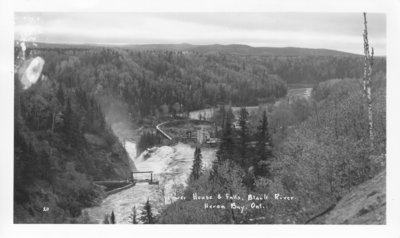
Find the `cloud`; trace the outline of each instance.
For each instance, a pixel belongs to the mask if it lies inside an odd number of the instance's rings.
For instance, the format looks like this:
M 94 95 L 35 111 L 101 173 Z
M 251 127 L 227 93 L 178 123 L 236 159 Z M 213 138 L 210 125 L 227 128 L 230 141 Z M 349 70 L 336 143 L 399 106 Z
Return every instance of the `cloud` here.
M 358 53 L 362 53 L 362 42 L 363 20 L 361 13 L 59 13 L 55 12 L 51 13 L 16 13 L 15 38 L 25 34 L 34 34 L 37 41 L 64 43 L 90 43 L 123 44 L 172 43 L 215 44 L 246 44 L 256 46 L 267 46 L 284 47 L 289 46 L 315 48 L 326 48 Z M 384 14 L 368 14 L 370 38 L 376 49 L 377 54 L 385 55 L 386 29 L 386 19 Z

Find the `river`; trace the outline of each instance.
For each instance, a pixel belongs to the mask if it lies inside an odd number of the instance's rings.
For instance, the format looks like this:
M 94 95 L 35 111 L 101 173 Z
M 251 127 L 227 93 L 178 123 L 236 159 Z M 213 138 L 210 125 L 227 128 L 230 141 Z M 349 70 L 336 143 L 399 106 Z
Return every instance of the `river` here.
M 281 103 L 287 101 L 290 103 L 295 99 L 298 98 L 296 99 L 302 98 L 307 99 L 311 97 L 312 88 L 306 87 L 302 88 L 290 88 L 288 91 L 287 95 L 285 97 L 278 100 L 273 105 L 277 106 Z M 200 117 L 206 119 L 210 119 L 213 115 L 216 112 L 217 108 L 205 108 L 207 109 L 203 109 L 189 112 L 189 118 L 192 119 L 199 119 Z M 264 105 L 254 106 L 245 106 L 246 110 L 251 114 L 256 113 L 261 109 L 267 109 L 268 105 L 269 104 L 262 104 Z M 242 107 L 231 107 L 232 111 L 237 118 Z
M 171 197 L 178 191 L 183 189 L 190 173 L 193 162 L 194 152 L 194 148 L 186 144 L 180 143 L 173 146 L 166 146 L 156 147 L 144 152 L 140 155 L 136 157 L 136 144 L 132 141 L 125 141 L 125 148 L 138 171 L 154 171 L 153 177 L 155 181 L 159 181 L 159 185 L 150 185 L 147 183 L 138 183 L 134 186 L 130 188 L 109 196 L 105 198 L 99 206 L 84 209 L 88 214 L 90 219 L 98 223 L 102 222 L 105 214 L 109 214 L 114 211 L 117 223 L 129 223 L 129 217 L 134 206 L 136 206 L 138 217 L 144 204 L 148 199 L 152 205 L 154 214 L 159 213 L 163 207 L 171 202 Z M 210 148 L 202 148 L 203 164 L 205 169 L 211 168 L 212 162 L 216 157 L 216 149 Z M 277 102 L 295 97 L 301 97 L 306 98 L 310 97 L 311 92 L 311 88 L 295 88 L 289 90 L 287 97 Z M 129 138 L 130 135 L 135 135 L 134 131 L 122 124 L 118 124 L 113 127 L 114 132 L 120 137 L 125 137 Z M 205 118 L 210 118 L 216 109 L 211 108 L 190 112 L 189 117 L 197 120 L 201 114 Z M 259 110 L 258 106 L 245 107 L 250 112 Z M 240 107 L 233 107 L 232 109 L 235 114 L 240 110 Z M 143 174 L 141 178 L 149 177 L 149 175 Z
M 116 218 L 116 223 L 129 223 L 129 216 L 132 212 L 132 208 L 136 205 L 138 217 L 145 202 L 149 199 L 152 206 L 154 215 L 159 213 L 164 206 L 170 203 L 172 198 L 176 191 L 182 190 L 186 184 L 187 179 L 190 173 L 193 162 L 194 148 L 186 144 L 180 143 L 173 146 L 165 146 L 152 148 L 149 152 L 144 152 L 136 158 L 136 144 L 130 141 L 126 141 L 125 147 L 130 157 L 135 164 L 138 171 L 154 171 L 154 180 L 159 181 L 159 185 L 150 185 L 147 183 L 138 183 L 134 186 L 130 188 L 109 196 L 105 198 L 99 206 L 83 209 L 88 212 L 89 218 L 97 223 L 101 223 L 105 214 L 110 214 L 113 210 Z M 215 157 L 215 149 L 207 148 L 202 148 L 203 164 L 206 169 L 210 168 Z M 150 175 L 141 175 L 144 177 Z

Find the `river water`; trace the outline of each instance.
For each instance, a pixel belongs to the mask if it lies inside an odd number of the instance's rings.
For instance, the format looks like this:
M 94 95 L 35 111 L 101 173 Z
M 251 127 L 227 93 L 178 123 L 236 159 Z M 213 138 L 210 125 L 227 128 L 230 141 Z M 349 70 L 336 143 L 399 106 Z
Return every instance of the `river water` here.
M 291 101 L 296 98 L 298 99 L 302 98 L 306 99 L 310 98 L 312 90 L 312 88 L 290 88 L 287 93 L 286 97 L 280 99 L 275 102 L 274 105 L 277 106 L 281 103 L 287 101 L 289 98 L 289 102 L 293 102 Z M 189 118 L 192 119 L 198 119 L 202 118 L 206 119 L 210 119 L 217 110 L 217 108 L 205 108 L 207 109 L 203 109 L 189 112 Z M 262 110 L 267 109 L 268 105 L 269 104 L 263 104 L 265 105 L 255 106 L 245 106 L 246 110 L 250 113 L 248 114 L 256 113 Z M 232 111 L 237 118 L 242 107 L 231 107 Z
M 130 188 L 109 196 L 105 198 L 99 206 L 84 209 L 88 214 L 91 220 L 101 224 L 105 214 L 109 214 L 114 211 L 117 223 L 129 223 L 129 216 L 132 212 L 132 208 L 136 206 L 138 217 L 144 204 L 148 199 L 152 205 L 154 214 L 159 213 L 164 206 L 170 203 L 172 198 L 176 192 L 183 189 L 186 184 L 187 179 L 190 173 L 193 162 L 194 148 L 186 144 L 180 143 L 173 146 L 165 146 L 152 148 L 149 152 L 144 152 L 136 158 L 136 144 L 127 140 L 125 147 L 128 153 L 135 164 L 138 171 L 154 171 L 153 179 L 159 181 L 159 185 L 151 185 L 147 183 L 138 183 L 134 186 Z M 203 164 L 205 168 L 210 168 L 213 160 L 216 158 L 215 149 L 207 148 L 202 148 Z M 141 178 L 149 178 L 149 175 L 143 174 Z
M 149 200 L 153 208 L 153 213 L 158 214 L 164 206 L 170 203 L 172 198 L 176 192 L 183 189 L 189 176 L 193 162 L 194 152 L 194 148 L 186 144 L 180 143 L 173 146 L 168 146 L 156 147 L 144 152 L 140 155 L 136 157 L 136 144 L 131 141 L 125 141 L 125 148 L 138 171 L 153 171 L 153 180 L 159 181 L 159 185 L 150 185 L 147 183 L 138 183 L 134 186 L 130 188 L 109 196 L 105 198 L 99 206 L 83 209 L 89 213 L 90 219 L 98 223 L 102 222 L 105 214 L 109 214 L 114 211 L 117 223 L 129 223 L 129 216 L 132 212 L 132 208 L 136 206 L 138 217 L 145 202 Z M 203 165 L 206 170 L 211 167 L 212 162 L 216 157 L 216 149 L 210 148 L 202 148 Z M 294 97 L 309 98 L 311 93 L 312 88 L 297 88 L 295 89 L 290 89 L 286 98 Z M 210 118 L 216 109 L 211 108 L 190 112 L 189 117 L 197 120 L 201 114 L 205 118 Z M 124 127 L 123 128 L 116 127 L 112 129 L 119 134 L 123 132 L 130 134 L 134 134 L 132 131 Z M 260 110 L 259 106 L 245 108 L 250 112 Z M 149 175 L 144 174 L 134 178 L 143 179 L 148 179 Z M 241 107 L 232 107 L 234 113 L 239 111 Z M 277 104 L 286 99 L 282 99 L 275 104 Z

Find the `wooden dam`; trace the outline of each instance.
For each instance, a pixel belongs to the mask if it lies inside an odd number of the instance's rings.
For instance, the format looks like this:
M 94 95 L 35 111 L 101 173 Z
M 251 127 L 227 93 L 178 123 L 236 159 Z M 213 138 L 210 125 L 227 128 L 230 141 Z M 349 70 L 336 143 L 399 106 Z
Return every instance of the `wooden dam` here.
M 105 187 L 105 191 L 107 195 L 110 195 L 121 191 L 127 189 L 136 185 L 136 183 L 147 183 L 151 185 L 158 185 L 160 181 L 154 181 L 153 176 L 153 171 L 134 171 L 136 172 L 131 172 L 131 177 L 125 180 L 119 180 L 97 181 L 92 182 L 97 186 L 101 186 Z M 149 174 L 149 178 L 137 178 L 134 176 L 139 174 Z

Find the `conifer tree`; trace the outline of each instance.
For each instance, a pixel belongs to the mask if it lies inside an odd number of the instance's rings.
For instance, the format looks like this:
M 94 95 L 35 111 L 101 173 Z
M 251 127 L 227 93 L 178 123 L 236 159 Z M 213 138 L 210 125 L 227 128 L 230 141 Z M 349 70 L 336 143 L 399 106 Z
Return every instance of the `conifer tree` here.
M 202 160 L 201 149 L 198 147 L 196 147 L 194 155 L 194 159 L 192 169 L 190 176 L 190 179 L 195 180 L 199 179 L 202 173 Z
M 234 148 L 233 131 L 231 121 L 228 116 L 228 114 L 226 114 L 224 119 L 225 123 L 222 136 L 218 151 L 216 152 L 217 158 L 213 163 L 213 170 L 216 171 L 216 166 L 226 160 L 229 159 L 233 160 L 234 158 Z
M 110 220 L 111 224 L 116 224 L 115 219 L 115 215 L 113 210 L 110 217 Z
M 133 224 L 137 224 L 137 219 L 136 221 L 137 217 L 136 219 L 137 215 L 136 209 L 135 205 L 132 209 L 132 212 L 129 217 L 131 219 L 131 223 Z
M 226 121 L 229 121 L 231 124 L 235 118 L 235 114 L 234 116 L 231 106 L 230 105 L 227 111 L 226 109 Z
M 147 200 L 141 213 L 140 221 L 142 221 L 144 225 L 145 224 L 154 224 L 155 222 L 155 220 L 152 213 L 151 208 L 152 210 L 149 200 Z
M 239 120 L 239 128 L 240 126 L 239 133 L 239 143 L 238 148 L 239 152 L 238 163 L 240 165 L 244 168 L 248 167 L 248 165 L 250 165 L 249 161 L 247 157 L 248 148 L 248 124 L 247 126 L 248 115 L 249 115 L 246 109 L 247 108 L 242 107 L 240 111 Z
M 271 175 L 269 164 L 272 157 L 272 145 L 268 129 L 268 119 L 265 111 L 263 111 L 262 119 L 260 120 L 260 124 L 257 128 L 257 142 L 256 151 L 257 153 L 255 158 L 253 162 L 254 168 L 254 172 L 255 176 L 261 176 L 270 177 Z

